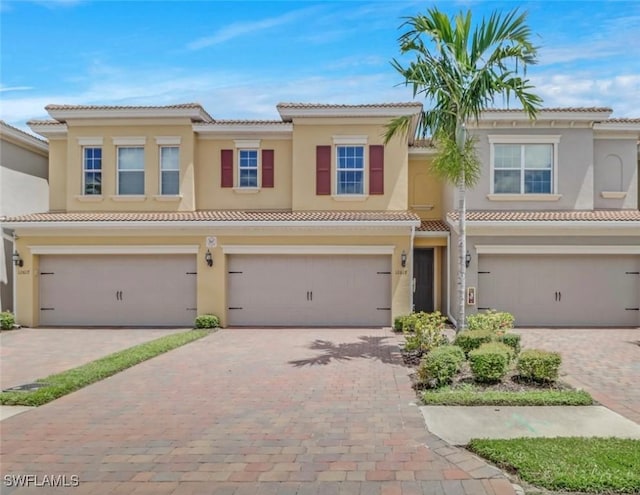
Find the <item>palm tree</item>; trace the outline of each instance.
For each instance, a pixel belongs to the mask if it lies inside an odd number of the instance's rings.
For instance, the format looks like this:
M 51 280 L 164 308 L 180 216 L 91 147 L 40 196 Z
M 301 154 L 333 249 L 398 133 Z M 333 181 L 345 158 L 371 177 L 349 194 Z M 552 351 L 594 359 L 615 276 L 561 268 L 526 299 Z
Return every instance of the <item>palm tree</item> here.
M 476 155 L 473 137 L 467 134 L 465 124 L 472 120 L 478 121 L 482 112 L 492 106 L 497 98 L 505 98 L 508 105 L 510 98 L 515 97 L 527 115 L 533 119 L 542 102 L 540 97 L 531 92 L 534 86 L 520 76 L 521 71 L 526 77 L 526 66 L 536 63 L 537 48 L 530 42 L 531 30 L 526 24 L 527 14 L 515 10 L 503 15 L 497 11 L 473 27 L 471 11 L 461 12 L 451 18 L 434 7 L 426 14 L 408 18 L 404 24 L 409 29 L 398 39 L 401 54 L 410 54 L 416 58 L 406 66 L 394 58 L 391 65 L 404 77 L 404 84 L 413 88 L 413 96 L 423 96 L 432 106 L 421 113 L 417 133 L 424 138 L 430 134 L 439 149 L 431 169 L 439 177 L 457 186 L 459 227 L 458 254 L 458 291 L 457 331 L 465 329 L 466 253 L 466 189 L 475 186 L 480 175 L 480 163 Z M 411 124 L 411 117 L 401 117 L 392 120 L 386 127 L 385 143 L 397 134 L 408 134 Z

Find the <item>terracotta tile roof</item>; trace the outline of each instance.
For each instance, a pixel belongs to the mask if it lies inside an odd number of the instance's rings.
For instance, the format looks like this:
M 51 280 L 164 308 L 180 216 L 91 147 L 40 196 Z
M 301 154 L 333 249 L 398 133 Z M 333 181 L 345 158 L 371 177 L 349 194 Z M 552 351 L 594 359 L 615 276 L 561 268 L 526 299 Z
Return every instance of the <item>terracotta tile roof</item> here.
M 48 142 L 38 136 L 33 135 L 5 122 L 4 120 L 0 120 L 0 127 L 5 127 L 9 130 L 18 133 L 26 139 L 32 139 L 44 145 L 48 145 Z
M 443 221 L 437 220 L 422 220 L 420 226 L 415 230 L 418 232 L 448 232 L 449 228 Z
M 542 108 L 538 109 L 538 112 L 583 112 L 587 113 L 596 112 L 612 112 L 613 110 L 608 107 L 551 107 L 547 108 Z M 490 113 L 520 113 L 524 111 L 521 109 L 487 109 L 483 112 Z
M 37 126 L 46 125 L 59 125 L 63 124 L 62 122 L 55 120 L 39 120 L 35 119 L 33 120 L 29 120 L 26 125 L 39 125 Z
M 384 108 L 405 107 L 409 106 L 422 107 L 422 103 L 416 102 L 393 102 L 383 103 L 361 104 L 337 104 L 315 103 L 305 103 L 283 102 L 277 104 L 277 108 L 292 108 L 315 109 L 341 109 L 364 108 Z
M 88 212 L 66 213 L 37 213 L 7 218 L 5 222 L 153 222 L 192 222 L 207 221 L 230 222 L 351 222 L 401 221 L 418 222 L 419 218 L 415 213 L 407 211 L 292 211 L 288 210 L 274 211 L 208 210 L 191 212 Z
M 78 105 L 56 104 L 50 104 L 45 106 L 45 110 L 113 110 L 132 109 L 130 110 L 145 109 L 202 109 L 202 106 L 198 103 L 183 103 L 185 104 L 165 105 L 151 105 L 147 106 L 141 105 L 131 105 L 133 106 L 125 105 Z
M 471 210 L 473 211 L 467 211 L 466 216 L 467 221 L 476 222 L 512 222 L 523 222 L 576 221 L 640 221 L 640 211 L 636 210 L 596 210 L 574 211 L 493 211 Z M 457 212 L 452 212 L 447 215 L 450 220 L 456 220 L 460 217 Z
M 263 124 L 289 126 L 290 124 L 281 120 L 269 120 L 247 119 L 216 119 L 215 122 L 207 123 L 212 126 L 219 125 L 236 125 L 240 124 L 241 125 L 245 124 L 248 125 Z
M 601 123 L 640 123 L 640 118 L 612 118 L 601 121 Z

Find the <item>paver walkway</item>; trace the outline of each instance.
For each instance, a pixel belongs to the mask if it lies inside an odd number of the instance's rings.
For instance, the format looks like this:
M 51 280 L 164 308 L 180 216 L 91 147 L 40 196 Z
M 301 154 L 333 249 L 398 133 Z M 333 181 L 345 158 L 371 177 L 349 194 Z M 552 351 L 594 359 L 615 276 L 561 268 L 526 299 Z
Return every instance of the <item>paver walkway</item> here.
M 80 487 L 63 489 L 19 488 L 13 493 L 129 494 L 314 494 L 346 494 L 513 495 L 513 488 L 503 474 L 463 450 L 452 448 L 426 431 L 405 367 L 401 366 L 396 336 L 384 330 L 223 330 L 39 408 L 0 422 L 2 473 L 56 474 L 79 475 Z
M 24 328 L 20 330 L 0 333 L 0 389 L 26 384 L 53 374 L 73 368 L 123 349 L 173 333 L 186 330 L 184 329 L 77 329 L 59 328 L 42 328 L 34 329 Z
M 599 402 L 610 409 L 640 425 L 640 329 L 568 329 L 521 329 L 515 330 L 522 335 L 522 345 L 526 348 L 540 348 L 560 352 L 562 356 L 561 378 L 573 386 L 587 391 Z

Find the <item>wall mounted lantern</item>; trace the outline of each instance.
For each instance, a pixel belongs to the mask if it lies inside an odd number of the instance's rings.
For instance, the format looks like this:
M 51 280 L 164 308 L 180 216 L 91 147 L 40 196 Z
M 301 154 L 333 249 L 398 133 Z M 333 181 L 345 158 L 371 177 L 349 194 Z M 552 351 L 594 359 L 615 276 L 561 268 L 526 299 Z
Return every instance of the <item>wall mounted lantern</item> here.
M 406 267 L 407 259 L 407 255 L 405 251 L 403 250 L 401 254 L 401 265 L 402 267 Z
M 470 265 L 472 257 L 471 256 L 470 252 L 467 250 L 465 258 L 465 265 L 467 269 Z
M 24 262 L 17 251 L 17 250 L 13 252 L 12 259 L 15 266 L 22 267 L 24 264 Z
M 213 259 L 210 250 L 207 250 L 205 254 L 205 260 L 208 266 L 211 267 L 213 264 Z

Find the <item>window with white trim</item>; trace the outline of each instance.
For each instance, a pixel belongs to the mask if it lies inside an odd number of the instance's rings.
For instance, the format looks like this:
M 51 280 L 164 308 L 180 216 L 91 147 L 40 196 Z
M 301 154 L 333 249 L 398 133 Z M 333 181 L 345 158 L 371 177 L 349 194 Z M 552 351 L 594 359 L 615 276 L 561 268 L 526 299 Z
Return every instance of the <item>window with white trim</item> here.
M 101 195 L 102 193 L 101 185 L 102 179 L 102 147 L 85 146 L 87 147 L 83 147 L 83 195 Z
M 258 149 L 238 149 L 238 188 L 258 188 L 258 169 L 259 165 L 258 158 Z
M 117 148 L 118 195 L 144 195 L 144 147 L 140 146 L 121 146 Z
M 558 186 L 557 182 L 558 170 L 558 147 L 560 139 L 559 135 L 492 135 L 488 136 L 490 144 L 491 176 L 491 193 L 497 195 L 516 196 L 537 195 L 546 195 L 553 196 L 557 194 Z
M 179 146 L 160 146 L 160 195 L 179 195 L 179 172 L 180 168 L 179 159 Z
M 364 186 L 365 165 L 364 146 L 354 145 L 340 145 L 336 147 L 336 194 L 341 195 L 362 195 L 365 193 Z

